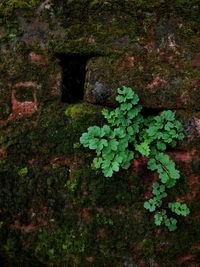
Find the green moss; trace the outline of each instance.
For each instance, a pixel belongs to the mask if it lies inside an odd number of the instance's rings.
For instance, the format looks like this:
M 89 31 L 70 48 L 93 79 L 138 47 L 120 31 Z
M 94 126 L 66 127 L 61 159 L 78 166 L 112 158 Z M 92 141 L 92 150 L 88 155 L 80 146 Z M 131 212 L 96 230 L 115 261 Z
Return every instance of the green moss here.
M 74 40 L 72 35 L 72 39 L 70 38 L 69 40 L 66 36 L 66 40 L 50 40 L 48 43 L 48 47 L 50 51 L 52 54 L 56 53 L 75 54 L 91 56 L 100 55 L 104 55 L 112 53 L 112 51 L 110 47 L 106 47 L 101 44 L 94 43 L 94 44 L 89 45 L 88 42 L 88 36 L 75 39 Z M 72 31 L 73 33 L 73 29 L 71 29 Z
M 191 92 L 189 81 L 199 79 L 199 70 L 191 67 L 191 59 L 199 48 L 199 13 L 198 0 L 154 1 L 137 0 L 120 2 L 116 0 L 100 1 L 60 1 L 56 0 L 52 1 L 54 19 L 40 17 L 56 29 L 58 22 L 63 29 L 57 34 L 52 33 L 51 37 L 45 40 L 50 53 L 44 51 L 39 42 L 30 45 L 16 39 L 22 32 L 17 21 L 20 14 L 26 21 L 31 19 L 40 1 L 11 0 L 0 2 L 0 24 L 7 28 L 4 32 L 4 49 L 1 53 L 2 59 L 0 70 L 2 75 L 0 94 L 0 119 L 4 119 L 11 113 L 11 88 L 6 85 L 24 81 L 32 81 L 39 85 L 36 89 L 37 97 L 40 104 L 38 112 L 32 116 L 9 121 L 1 128 L 0 147 L 6 150 L 5 158 L 0 159 L 0 190 L 1 208 L 0 253 L 8 266 L 80 266 L 124 266 L 124 257 L 128 255 L 136 266 L 141 259 L 151 266 L 153 258 L 162 267 L 176 266 L 175 259 L 185 253 L 191 253 L 199 263 L 199 255 L 192 245 L 200 240 L 198 215 L 199 205 L 199 195 L 191 203 L 191 216 L 180 223 L 177 233 L 169 234 L 162 227 L 160 235 L 154 227 L 152 219 L 143 208 L 143 204 L 148 181 L 153 179 L 145 168 L 135 173 L 131 170 L 127 172 L 121 172 L 110 179 L 105 179 L 99 172 L 92 169 L 90 164 L 93 156 L 89 151 L 79 146 L 80 135 L 91 125 L 102 125 L 101 107 L 80 103 L 73 105 L 61 104 L 58 92 L 54 93 L 48 89 L 55 87 L 55 75 L 61 72 L 55 60 L 55 53 L 77 54 L 95 56 L 88 61 L 88 69 L 95 71 L 96 79 L 104 84 L 111 94 L 104 104 L 114 105 L 115 90 L 119 84 L 134 86 L 137 92 L 149 108 L 162 106 L 175 107 L 178 96 L 187 89 Z M 174 62 L 168 62 L 167 57 L 173 53 L 165 48 L 163 56 L 148 52 L 144 45 L 154 42 L 156 50 L 160 44 L 156 29 L 163 21 L 173 24 L 179 53 L 173 54 Z M 170 87 L 161 87 L 155 94 L 145 88 L 146 84 L 150 83 L 157 74 L 169 81 Z M 33 51 L 49 56 L 49 62 L 46 66 L 30 63 L 29 52 Z M 17 97 L 19 101 L 32 100 L 32 95 L 28 88 L 18 88 Z M 34 231 L 25 233 L 11 227 L 17 219 L 22 226 L 35 225 Z M 189 119 L 191 112 L 198 108 L 198 95 L 191 93 L 191 104 L 186 110 Z M 190 191 L 183 183 L 177 185 L 177 191 L 172 193 L 183 196 Z M 199 169 L 198 159 L 192 163 L 193 170 L 198 177 Z M 134 56 L 134 66 L 130 67 L 127 60 L 129 56 Z M 24 168 L 28 169 L 27 175 L 19 175 Z M 181 80 L 178 84 L 172 83 L 177 77 Z M 199 149 L 198 142 L 193 144 L 194 149 Z M 190 173 L 184 173 L 186 180 Z M 178 63 L 181 69 L 175 68 Z
M 31 259 L 33 267 L 42 264 L 58 266 L 64 265 L 77 267 L 82 265 L 87 266 L 124 266 L 123 258 L 127 253 L 138 259 L 144 259 L 148 262 L 150 258 L 155 258 L 161 266 L 169 266 L 180 255 L 195 243 L 199 237 L 197 220 L 188 219 L 179 225 L 178 232 L 174 234 L 168 233 L 163 229 L 160 237 L 155 238 L 155 231 L 152 220 L 143 209 L 143 200 L 145 191 L 143 175 L 150 176 L 144 168 L 140 173 L 122 172 L 107 180 L 98 172 L 92 170 L 90 164 L 92 156 L 87 150 L 75 146 L 79 141 L 80 135 L 90 125 L 103 123 L 100 113 L 101 108 L 81 103 L 74 105 L 62 105 L 53 101 L 45 105 L 40 114 L 40 118 L 33 117 L 10 122 L 3 130 L 4 136 L 3 141 L 7 151 L 7 159 L 0 166 L 1 184 L 0 196 L 3 201 L 3 221 L 0 253 L 4 254 L 11 264 L 17 266 L 22 262 L 26 264 Z M 18 212 L 22 212 L 18 219 L 22 225 L 37 224 L 37 228 L 31 233 L 23 233 L 9 229 L 9 225 L 13 223 Z M 19 176 L 20 169 L 28 167 L 28 173 L 24 176 Z M 174 246 L 164 250 L 160 248 L 170 241 Z M 42 227 L 38 221 L 38 219 L 46 222 Z M 65 163 L 59 162 L 56 158 L 65 159 Z M 189 243 L 190 234 L 193 236 Z M 30 209 L 36 214 L 34 217 Z M 44 212 L 44 206 L 48 211 Z M 184 230 L 187 224 L 187 231 Z M 195 210 L 199 208 L 195 206 Z
M 4 101 L 6 102 L 1 101 L 0 106 L 0 120 L 3 119 L 5 119 L 11 112 L 11 107 L 10 103 L 5 100 Z
M 19 13 L 17 16 L 17 12 L 20 12 L 20 14 L 24 14 L 21 16 L 28 17 L 32 15 L 33 15 L 33 11 L 36 7 L 39 4 L 40 0 L 33 0 L 29 1 L 25 0 L 1 0 L 0 3 L 0 26 L 4 27 L 5 33 L 3 37 L 0 42 L 4 43 L 15 40 L 16 36 L 19 36 L 22 32 L 22 31 L 19 26 L 18 19 Z
M 1 0 L 0 5 L 0 10 L 1 14 L 5 16 L 9 16 L 13 14 L 14 11 L 16 11 L 16 9 L 24 9 L 26 10 L 35 8 L 36 6 L 40 1 L 41 0 L 29 0 L 31 1 L 23 0 Z
M 98 109 L 98 108 L 93 105 L 88 104 L 84 103 L 77 103 L 79 104 L 70 105 L 70 106 L 66 108 L 65 113 L 65 115 L 71 117 L 73 120 L 75 117 L 87 115 L 91 116 L 96 114 Z

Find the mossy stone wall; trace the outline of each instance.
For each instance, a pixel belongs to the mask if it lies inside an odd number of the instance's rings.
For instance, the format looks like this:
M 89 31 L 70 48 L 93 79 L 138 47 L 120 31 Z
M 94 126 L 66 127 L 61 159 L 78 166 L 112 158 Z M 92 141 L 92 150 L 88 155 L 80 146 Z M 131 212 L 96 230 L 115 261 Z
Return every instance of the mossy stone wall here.
M 133 266 L 144 267 L 200 266 L 200 223 L 199 219 L 200 197 L 200 59 L 199 0 L 135 0 L 131 1 L 99 0 L 48 0 L 44 1 L 0 0 L 0 240 L 0 262 L 6 266 L 100 266 L 112 267 Z M 92 153 L 80 147 L 79 140 L 81 134 L 91 125 L 102 125 L 104 121 L 100 112 L 104 106 L 115 107 L 116 89 L 122 85 L 131 86 L 140 97 L 145 114 L 156 114 L 165 109 L 171 109 L 182 122 L 186 138 L 169 154 L 175 161 L 183 177 L 170 194 L 169 198 L 182 200 L 188 204 L 191 210 L 191 215 L 179 221 L 178 230 L 170 234 L 165 228 L 158 228 L 154 225 L 152 216 L 143 209 L 143 202 L 148 198 L 154 176 L 146 168 L 145 159 L 135 160 L 128 171 L 122 171 L 107 179 L 91 168 Z M 61 101 L 62 70 L 58 60 L 61 54 L 88 56 L 84 97 L 83 102 L 70 105 Z

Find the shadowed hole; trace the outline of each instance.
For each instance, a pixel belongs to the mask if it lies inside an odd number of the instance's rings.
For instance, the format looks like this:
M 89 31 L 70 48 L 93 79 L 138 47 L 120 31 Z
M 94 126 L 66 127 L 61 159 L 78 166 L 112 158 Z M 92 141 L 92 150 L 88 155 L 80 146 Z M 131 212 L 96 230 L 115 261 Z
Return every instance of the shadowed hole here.
M 62 75 L 61 96 L 61 101 L 65 103 L 76 103 L 84 99 L 84 87 L 86 72 L 86 68 L 87 60 L 92 56 L 80 55 L 76 54 L 74 55 L 60 54 L 56 56 L 59 60 L 60 65 L 62 69 Z

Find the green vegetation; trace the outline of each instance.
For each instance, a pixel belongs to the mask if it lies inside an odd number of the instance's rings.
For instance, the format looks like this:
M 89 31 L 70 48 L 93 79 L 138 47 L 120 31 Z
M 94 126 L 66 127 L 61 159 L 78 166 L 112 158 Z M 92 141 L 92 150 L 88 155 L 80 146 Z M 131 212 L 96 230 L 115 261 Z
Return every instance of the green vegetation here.
M 155 224 L 159 226 L 162 224 L 166 226 L 169 230 L 169 231 L 173 231 L 177 229 L 177 220 L 174 218 L 168 218 L 168 216 L 166 214 L 166 210 L 161 210 L 161 211 L 156 213 L 154 216 Z
M 126 1 L 106 0 L 65 1 L 53 0 L 47 2 L 47 8 L 42 4 L 48 1 L 8 0 L 0 0 L 1 73 L 0 92 L 0 188 L 1 209 L 0 214 L 0 259 L 7 266 L 70 266 L 75 267 L 86 266 L 116 266 L 121 267 L 129 264 L 150 266 L 157 265 L 163 267 L 176 266 L 178 258 L 189 254 L 194 257 L 181 265 L 194 265 L 200 262 L 198 243 L 200 239 L 199 223 L 200 195 L 196 184 L 188 185 L 191 175 L 199 177 L 199 161 L 200 143 L 197 135 L 192 139 L 187 135 L 194 132 L 193 116 L 199 118 L 199 98 L 198 84 L 192 83 L 199 80 L 200 70 L 191 66 L 191 61 L 199 49 L 199 35 L 200 11 L 199 0 L 151 1 L 140 0 Z M 142 206 L 150 192 L 145 193 L 160 168 L 156 167 L 154 175 L 144 166 L 134 173 L 130 170 L 113 171 L 113 176 L 106 180 L 102 174 L 102 167 L 95 171 L 91 168 L 90 163 L 96 155 L 79 144 L 80 134 L 86 131 L 89 126 L 94 125 L 102 126 L 109 123 L 102 120 L 100 112 L 102 106 L 80 104 L 70 105 L 60 102 L 55 79 L 61 70 L 55 57 L 56 53 L 90 55 L 87 74 L 92 82 L 99 81 L 108 89 L 110 96 L 99 104 L 104 105 L 113 105 L 116 87 L 119 82 L 129 84 L 136 88 L 146 108 L 157 108 L 178 109 L 176 115 L 182 119 L 187 137 L 178 146 L 182 151 L 190 151 L 194 148 L 197 153 L 188 165 L 180 160 L 177 166 L 181 171 L 181 179 L 177 179 L 175 187 L 169 188 L 159 179 L 152 187 L 152 198 L 157 197 L 155 210 L 150 213 Z M 32 81 L 39 85 L 36 91 L 39 108 L 38 112 L 30 116 L 6 121 L 12 111 L 11 98 L 11 91 L 16 82 Z M 188 213 L 187 208 L 174 207 L 175 212 L 169 207 L 176 202 L 176 196 L 189 201 L 193 216 L 185 216 L 177 223 L 183 213 Z M 16 90 L 17 101 L 31 101 L 33 97 L 31 91 L 19 86 Z M 30 61 L 30 51 L 43 55 L 49 59 L 45 66 Z M 148 155 L 146 144 L 141 145 L 138 139 L 137 150 L 130 142 L 127 149 L 134 152 L 134 159 L 141 155 L 140 150 Z M 159 85 L 154 91 L 145 88 L 158 75 L 168 83 Z M 177 50 L 173 51 L 168 46 L 168 34 L 175 42 Z M 93 103 L 93 95 L 88 94 L 87 101 Z M 175 228 L 178 223 L 178 230 L 172 233 L 166 230 Z M 163 228 L 158 229 L 152 224 L 153 220 Z M 86 83 L 86 95 L 90 89 Z M 191 124 L 187 130 L 187 119 Z M 53 58 L 48 58 L 49 50 Z M 169 144 L 165 143 L 166 149 L 170 148 Z M 166 151 L 157 149 L 161 154 Z M 128 62 L 133 58 L 133 64 Z M 164 148 L 162 143 L 158 148 Z M 155 165 L 161 164 L 156 160 Z M 158 208 L 159 201 L 163 202 Z M 153 142 L 150 146 L 150 155 Z
M 30 1 L 24 0 L 1 0 L 0 3 L 0 10 L 4 16 L 8 16 L 12 15 L 14 11 L 16 11 L 18 9 L 25 9 L 27 12 L 27 10 L 35 8 L 36 6 L 40 1 L 41 0 L 28 0 Z
M 179 202 L 175 202 L 173 203 L 169 203 L 169 205 L 168 205 L 171 210 L 178 215 L 187 216 L 190 212 L 190 211 L 186 204 L 182 204 Z
M 96 151 L 96 156 L 93 161 L 93 166 L 97 169 L 101 169 L 105 177 L 111 177 L 114 172 L 118 172 L 120 168 L 127 169 L 129 168 L 133 159 L 141 155 L 148 158 L 148 170 L 157 171 L 159 179 L 162 184 L 153 183 L 153 197 L 144 203 L 144 207 L 152 213 L 162 206 L 162 200 L 167 197 L 166 188 L 172 188 L 180 177 L 180 172 L 176 169 L 175 164 L 167 155 L 163 153 L 167 148 L 167 146 L 175 147 L 177 140 L 182 140 L 184 137 L 181 124 L 175 117 L 174 113 L 170 110 L 164 111 L 159 115 L 155 116 L 148 116 L 146 119 L 141 113 L 142 107 L 138 105 L 139 99 L 138 95 L 134 93 L 131 88 L 123 86 L 117 90 L 119 95 L 115 99 L 120 105 L 115 109 L 111 111 L 103 109 L 102 113 L 108 123 L 101 127 L 97 126 L 93 126 L 88 128 L 87 132 L 83 133 L 80 139 L 81 144 L 85 147 Z M 165 210 L 160 213 L 155 215 L 155 224 L 160 225 L 163 221 L 170 231 L 176 230 L 176 219 L 167 217 Z M 189 210 L 186 204 L 182 206 L 178 201 L 174 204 L 169 202 L 169 208 L 179 215 L 189 214 Z
M 23 32 L 23 30 L 19 22 L 19 15 L 20 13 L 22 18 L 23 17 L 27 19 L 31 19 L 29 18 L 33 16 L 34 9 L 35 10 L 40 2 L 40 0 L 0 0 L 0 27 L 4 27 L 4 29 L 3 33 L 0 37 L 0 43 L 7 43 L 16 39 L 16 37 L 21 35 Z
M 96 151 L 97 155 L 93 162 L 95 169 L 101 168 L 105 177 L 111 177 L 114 171 L 118 173 L 120 166 L 124 169 L 128 169 L 130 165 L 131 161 L 134 157 L 134 152 L 127 149 L 129 143 L 133 143 L 136 139 L 136 134 L 138 134 L 140 130 L 143 119 L 142 115 L 140 113 L 142 107 L 137 104 L 139 100 L 138 96 L 129 88 L 123 87 L 122 89 L 118 89 L 119 96 L 115 99 L 120 103 L 120 107 L 117 108 L 111 112 L 106 109 L 103 110 L 102 113 L 107 120 L 109 124 L 105 125 L 101 128 L 97 126 L 89 127 L 87 132 L 82 134 L 80 141 L 82 145 Z M 136 107 L 133 109 L 134 105 Z
M 28 169 L 29 168 L 25 167 L 21 169 L 20 169 L 18 173 L 19 176 L 24 176 L 28 174 Z

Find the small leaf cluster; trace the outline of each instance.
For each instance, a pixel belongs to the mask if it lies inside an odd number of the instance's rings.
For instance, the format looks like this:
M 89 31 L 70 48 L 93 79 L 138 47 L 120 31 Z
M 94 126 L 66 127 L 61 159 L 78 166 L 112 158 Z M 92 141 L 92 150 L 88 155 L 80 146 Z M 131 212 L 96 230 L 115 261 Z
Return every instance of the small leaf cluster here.
M 177 221 L 175 218 L 168 218 L 166 210 L 162 209 L 159 211 L 163 204 L 163 199 L 167 197 L 166 189 L 172 188 L 180 177 L 180 173 L 176 168 L 175 164 L 165 152 L 168 147 L 175 147 L 178 141 L 184 138 L 182 126 L 180 122 L 175 117 L 174 113 L 170 110 L 163 111 L 159 115 L 144 117 L 141 112 L 142 108 L 138 103 L 140 98 L 131 88 L 123 86 L 117 90 L 118 94 L 116 100 L 120 105 L 113 110 L 103 109 L 102 113 L 107 122 L 103 127 L 95 126 L 89 127 L 86 133 L 83 133 L 80 139 L 80 143 L 85 147 L 95 151 L 96 155 L 93 161 L 93 165 L 95 169 L 101 169 L 105 177 L 111 177 L 114 172 L 118 172 L 121 168 L 128 169 L 133 159 L 139 156 L 143 156 L 148 158 L 148 162 L 147 166 L 149 170 L 158 172 L 159 182 L 153 183 L 153 197 L 144 203 L 144 208 L 152 212 L 156 212 L 154 217 L 156 225 L 165 225 L 171 231 L 175 230 Z M 169 210 L 179 215 L 185 216 L 189 214 L 189 210 L 185 204 L 181 205 L 176 202 L 168 205 Z
M 155 208 L 160 208 L 162 205 L 162 200 L 167 197 L 167 193 L 165 192 L 166 188 L 165 185 L 162 185 L 157 182 L 153 183 L 153 188 L 152 192 L 154 196 L 150 199 L 144 203 L 144 207 L 151 212 L 153 212 L 157 209 Z M 167 227 L 169 231 L 173 231 L 177 229 L 177 221 L 175 218 L 171 217 L 169 218 L 165 209 L 162 209 L 162 210 L 155 213 L 154 217 L 154 221 L 157 226 L 159 226 L 163 225 Z M 180 213 L 178 214 L 179 213 L 175 212 L 175 203 L 170 203 L 169 202 L 168 207 L 174 212 L 179 215 L 183 215 Z M 189 210 L 186 204 L 183 204 L 183 205 L 187 211 L 188 212 L 187 215 L 189 214 Z M 179 206 L 180 202 L 176 202 L 176 205 Z
M 170 157 L 162 152 L 158 152 L 157 150 L 157 153 L 153 154 L 152 155 L 148 162 L 148 168 L 153 171 L 157 171 L 159 178 L 163 184 L 165 184 L 166 187 L 169 188 L 173 187 L 176 183 L 176 182 L 180 177 L 180 172 L 176 169 L 175 164 L 170 158 L 168 158 Z
M 166 210 L 162 209 L 164 210 L 162 210 L 158 212 L 154 215 L 154 221 L 157 226 L 165 225 L 168 229 L 169 231 L 173 231 L 177 229 L 177 221 L 176 219 L 171 217 L 169 219 L 168 217 L 166 213 L 167 213 Z
M 186 204 L 182 204 L 179 202 L 175 202 L 173 203 L 169 203 L 168 207 L 170 208 L 172 212 L 177 213 L 175 214 L 185 216 L 189 215 L 190 211 L 187 205 Z
M 138 96 L 133 92 L 131 88 L 124 87 L 118 89 L 118 95 L 116 99 L 121 105 L 112 111 L 105 109 L 101 111 L 106 120 L 107 118 L 108 124 L 103 125 L 103 127 L 93 126 L 88 128 L 87 132 L 81 135 L 80 142 L 83 146 L 96 151 L 96 156 L 93 161 L 93 164 L 96 169 L 101 169 L 105 177 L 111 177 L 113 174 L 113 172 L 118 172 L 120 167 L 124 169 L 128 169 L 134 156 L 134 152 L 128 149 L 128 145 L 135 140 L 135 136 L 139 133 L 141 123 L 143 122 L 143 118 L 140 112 L 142 108 L 141 106 L 137 104 L 139 100 Z
M 23 168 L 18 171 L 18 175 L 20 176 L 24 176 L 28 174 L 28 169 L 29 168 L 25 167 Z
M 159 226 L 161 225 L 165 225 L 169 230 L 169 231 L 173 231 L 177 229 L 177 221 L 176 219 L 172 217 L 168 218 L 166 210 L 163 209 L 155 214 L 154 217 L 155 224 Z M 187 205 L 179 202 L 172 202 L 174 203 L 169 203 L 168 206 L 171 210 L 173 212 L 177 214 L 177 215 L 186 216 L 190 214 L 190 211 Z
M 156 209 L 157 208 L 161 207 L 162 203 L 162 199 L 167 197 L 167 193 L 164 191 L 166 190 L 165 185 L 162 185 L 157 182 L 154 182 L 152 188 L 153 186 L 152 194 L 153 192 L 153 197 L 144 203 L 144 207 L 151 212 L 154 212 Z

